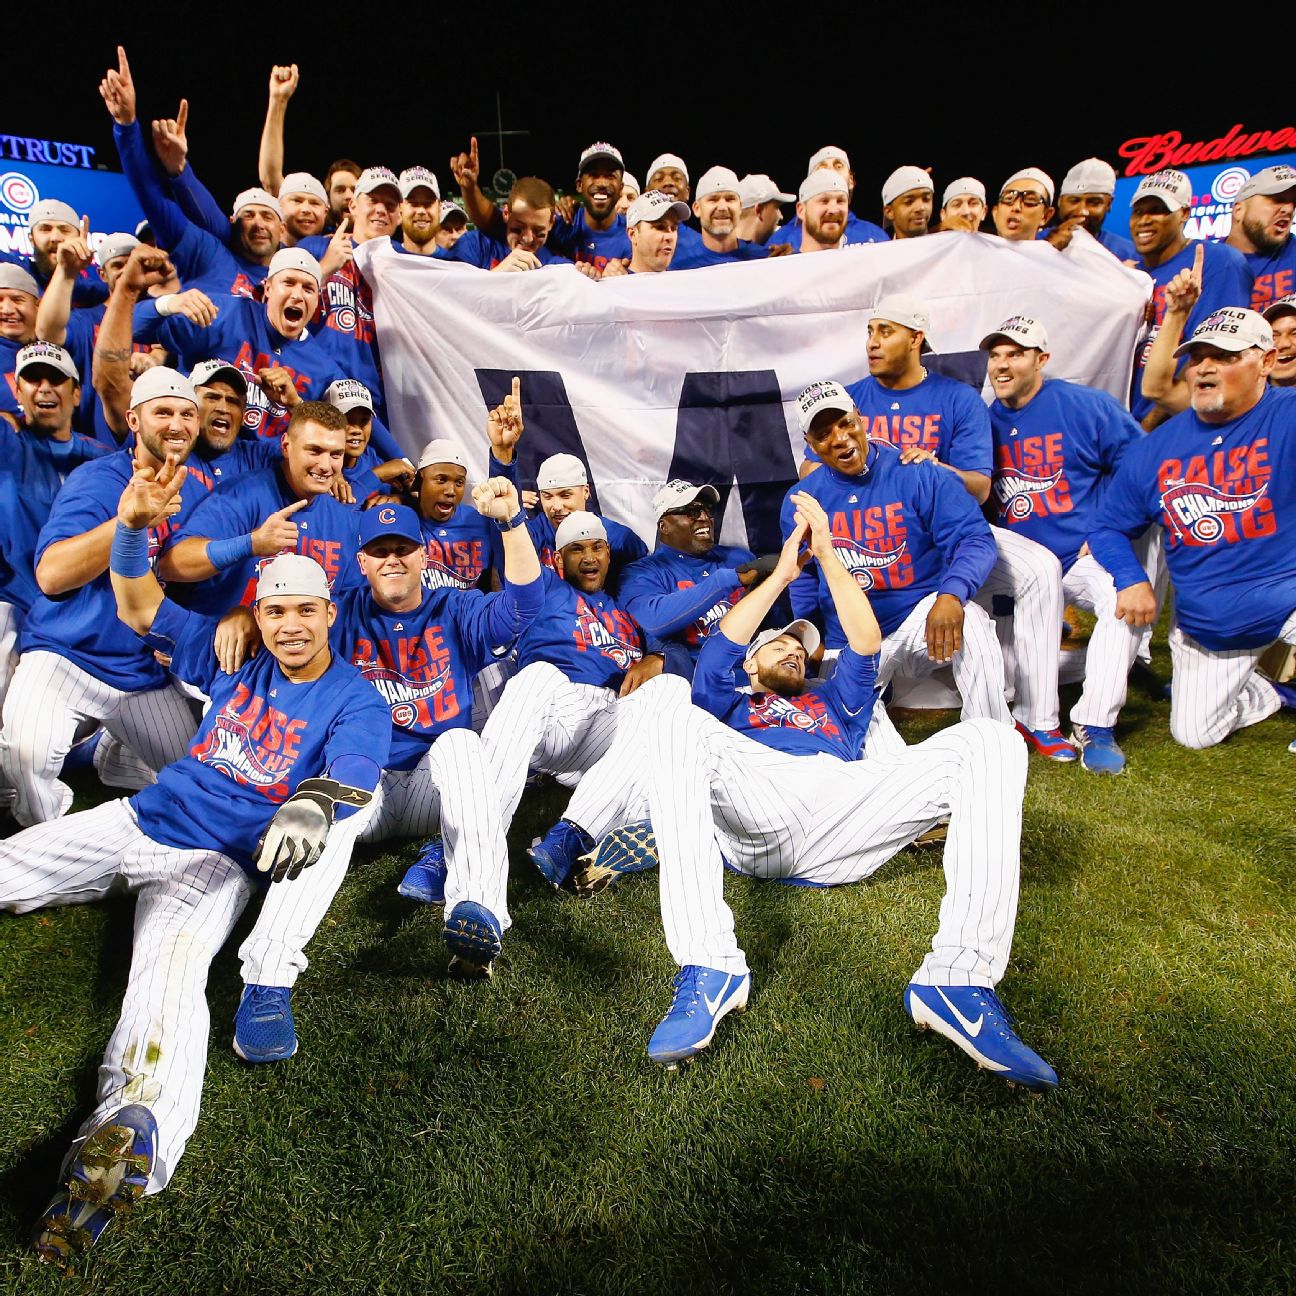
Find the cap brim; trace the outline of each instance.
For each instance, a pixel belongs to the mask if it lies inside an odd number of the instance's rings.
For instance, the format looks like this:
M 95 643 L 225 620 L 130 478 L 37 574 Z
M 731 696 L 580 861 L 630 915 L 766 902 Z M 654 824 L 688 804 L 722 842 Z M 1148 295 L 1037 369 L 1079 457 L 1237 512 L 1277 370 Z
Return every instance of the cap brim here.
M 194 383 L 195 387 L 200 385 L 204 386 L 209 385 L 213 382 L 222 380 L 228 382 L 246 394 L 248 387 L 247 379 L 240 371 L 232 366 L 226 366 L 212 372 L 200 381 Z M 191 374 L 191 382 L 194 381 Z
M 1207 336 L 1197 336 L 1184 341 L 1173 351 L 1173 358 L 1177 359 L 1189 353 L 1194 346 L 1202 345 L 1211 346 L 1218 350 L 1233 353 L 1239 353 L 1251 349 L 1259 349 L 1259 344 L 1228 335 L 1217 335 L 1213 337 Z

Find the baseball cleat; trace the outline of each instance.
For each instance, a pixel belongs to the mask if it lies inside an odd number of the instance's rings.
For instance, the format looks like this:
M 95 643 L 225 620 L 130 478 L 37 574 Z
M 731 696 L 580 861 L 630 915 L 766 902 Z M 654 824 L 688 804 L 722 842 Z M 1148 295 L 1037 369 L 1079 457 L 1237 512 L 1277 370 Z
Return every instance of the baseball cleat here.
M 590 835 L 570 820 L 560 819 L 542 838 L 533 843 L 527 853 L 547 882 L 555 888 L 561 888 L 566 882 L 576 865 L 579 858 L 594 848 L 595 843 Z
M 1082 767 L 1089 772 L 1114 775 L 1125 771 L 1126 757 L 1114 738 L 1114 728 L 1072 723 L 1071 741 L 1079 751 Z
M 1288 749 L 1287 749 L 1289 753 L 1296 754 L 1296 738 L 1289 744 Z
M 1074 762 L 1077 758 L 1076 749 L 1063 735 L 1060 729 L 1040 730 L 1029 729 L 1020 722 L 1016 722 L 1015 727 L 1030 749 L 1050 760 L 1061 763 Z
M 670 1009 L 654 1031 L 648 1044 L 648 1056 L 656 1063 L 670 1065 L 694 1056 L 708 1047 L 714 1036 L 719 1021 L 730 1012 L 743 1012 L 747 1006 L 751 983 L 750 973 L 735 974 L 688 964 L 674 978 L 674 999 Z
M 1267 681 L 1277 694 L 1281 704 L 1282 709 L 1291 710 L 1296 710 L 1296 687 L 1291 684 L 1283 683 L 1273 680 Z
M 1056 1088 L 1059 1079 L 1053 1068 L 1023 1043 L 1012 1027 L 1012 1019 L 993 990 L 985 987 L 931 986 L 910 983 L 904 995 L 905 1008 L 919 1030 L 932 1029 L 953 1042 L 982 1068 L 1014 1084 L 1033 1090 Z
M 502 949 L 502 928 L 494 913 L 473 901 L 460 901 L 446 918 L 443 934 L 445 944 L 452 956 L 450 970 L 457 975 L 469 978 L 488 978 L 493 974 L 492 963 Z
M 590 897 L 603 891 L 624 876 L 656 867 L 659 859 L 651 822 L 644 820 L 614 829 L 604 836 L 596 848 L 581 856 L 572 878 L 574 889 L 579 896 Z
M 286 987 L 245 985 L 235 1019 L 234 1052 L 248 1063 L 270 1063 L 289 1059 L 297 1052 L 298 1044 L 291 1007 L 291 990 Z
M 445 901 L 445 886 L 447 871 L 443 843 L 440 838 L 434 838 L 423 846 L 414 864 L 407 870 L 397 888 L 399 894 L 407 898 L 430 905 L 443 905 Z
M 34 1244 L 39 1260 L 70 1271 L 73 1263 L 92 1247 L 111 1220 L 134 1206 L 145 1193 L 157 1154 L 157 1125 L 149 1108 L 130 1104 L 105 1118 L 89 1132 L 69 1163 L 67 1184 L 56 1193 L 37 1226 Z

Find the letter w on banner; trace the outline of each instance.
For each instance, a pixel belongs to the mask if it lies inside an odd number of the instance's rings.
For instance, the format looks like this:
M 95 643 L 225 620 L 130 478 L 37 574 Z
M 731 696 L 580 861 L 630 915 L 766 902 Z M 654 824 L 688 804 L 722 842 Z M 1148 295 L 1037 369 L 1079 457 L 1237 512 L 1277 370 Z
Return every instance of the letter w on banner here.
M 948 233 L 843 251 L 596 282 L 565 265 L 512 274 L 491 274 L 455 263 L 397 253 L 386 238 L 360 244 L 355 257 L 372 287 L 390 427 L 414 458 L 430 437 L 460 441 L 479 480 L 486 468 L 485 411 L 503 398 L 514 374 L 520 375 L 525 429 L 519 453 L 520 480 L 531 485 L 541 459 L 563 450 L 586 462 L 598 508 L 654 543 L 651 495 L 672 476 L 716 485 L 722 495 L 722 540 L 767 552 L 778 548 L 778 502 L 796 476 L 804 445 L 791 401 L 806 383 L 828 377 L 850 384 L 866 376 L 867 323 L 872 306 L 889 292 L 909 292 L 928 302 L 932 323 L 928 366 L 981 386 L 985 375 L 979 340 L 1014 313 L 1043 321 L 1053 350 L 1048 373 L 1104 389 L 1124 401 L 1129 387 L 1135 342 L 1152 281 L 1124 266 L 1081 231 L 1064 254 L 1044 243 L 1011 243 L 989 236 Z

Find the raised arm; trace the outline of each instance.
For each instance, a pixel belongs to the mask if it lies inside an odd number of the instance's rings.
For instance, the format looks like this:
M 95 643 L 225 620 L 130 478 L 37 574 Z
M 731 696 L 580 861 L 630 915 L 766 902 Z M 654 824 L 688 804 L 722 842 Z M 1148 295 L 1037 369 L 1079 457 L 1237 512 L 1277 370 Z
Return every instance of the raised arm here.
M 496 205 L 479 189 L 478 182 L 480 167 L 478 142 L 475 136 L 470 139 L 470 151 L 453 156 L 448 163 L 453 176 L 459 185 L 465 208 L 473 224 L 485 234 L 497 235 L 503 231 L 503 220 Z
M 262 185 L 268 192 L 277 196 L 284 177 L 284 131 L 287 106 L 297 87 L 299 80 L 298 65 L 275 65 L 270 72 L 268 107 L 261 138 L 258 165 L 259 178 Z
M 160 470 L 137 467 L 119 501 L 116 521 L 113 525 L 109 570 L 120 619 L 139 635 L 148 634 L 165 597 L 163 589 L 153 572 L 149 560 L 149 526 L 173 504 L 177 505 L 187 470 L 169 458 Z
M 73 290 L 78 277 L 94 261 L 88 245 L 89 218 L 83 215 L 80 236 L 66 239 L 58 246 L 55 266 L 48 285 L 40 300 L 36 322 L 36 337 L 61 346 L 66 342 L 68 324 L 73 304 Z
M 1182 411 L 1189 406 L 1189 388 L 1187 382 L 1176 376 L 1177 364 L 1174 355 L 1190 316 L 1201 294 L 1204 244 L 1199 242 L 1196 248 L 1193 266 L 1177 273 L 1165 286 L 1165 314 L 1147 356 L 1142 379 L 1142 395 L 1153 402 L 1168 416 Z
M 828 517 L 817 499 L 805 492 L 797 492 L 791 497 L 797 508 L 796 518 L 805 520 L 809 527 L 811 552 L 818 563 L 826 581 L 840 625 L 852 650 L 863 657 L 880 652 L 883 636 L 869 600 L 864 590 L 842 563 L 834 546 Z
M 779 598 L 799 576 L 809 554 L 801 554 L 801 546 L 809 532 L 809 519 L 798 507 L 793 516 L 792 529 L 781 550 L 778 561 L 770 575 L 751 590 L 723 616 L 718 629 L 734 644 L 745 647 L 753 638 Z

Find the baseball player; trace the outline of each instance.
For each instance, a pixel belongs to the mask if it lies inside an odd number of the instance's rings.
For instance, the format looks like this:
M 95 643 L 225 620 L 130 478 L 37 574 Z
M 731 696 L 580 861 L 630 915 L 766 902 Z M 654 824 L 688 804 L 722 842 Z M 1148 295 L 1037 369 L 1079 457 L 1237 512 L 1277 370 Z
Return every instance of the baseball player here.
M 844 563 L 829 517 L 805 490 L 792 493 L 793 524 L 774 572 L 729 611 L 701 650 L 690 703 L 682 683 L 667 675 L 628 699 L 612 752 L 579 786 L 566 814 L 594 838 L 626 819 L 652 818 L 660 853 L 662 914 L 667 944 L 680 969 L 671 1008 L 648 1042 L 649 1058 L 668 1066 L 707 1048 L 722 1017 L 748 1003 L 752 978 L 722 894 L 723 862 L 748 875 L 825 886 L 865 878 L 948 813 L 951 822 L 944 857 L 947 888 L 933 945 L 905 992 L 905 1006 L 918 1028 L 934 1028 L 992 1073 L 1034 1090 L 1056 1086 L 1056 1072 L 1018 1039 L 993 989 L 1007 966 L 1016 911 L 1026 749 L 1009 727 L 980 719 L 957 724 L 915 747 L 858 759 L 875 703 L 882 632 L 864 589 Z M 806 539 L 828 593 L 844 645 L 831 680 L 814 690 L 806 685 L 806 662 L 819 646 L 819 633 L 805 620 L 757 633 L 779 596 L 797 580 Z M 747 686 L 735 687 L 735 670 L 746 674 Z
M 1260 316 L 1245 308 L 1222 308 L 1206 318 L 1177 352 L 1186 356 L 1192 408 L 1168 420 L 1155 434 L 1129 446 L 1104 497 L 1088 542 L 1093 555 L 1111 574 L 1118 592 L 1114 614 L 1136 628 L 1153 623 L 1157 600 L 1130 544 L 1151 522 L 1163 528 L 1166 559 L 1175 594 L 1176 622 L 1169 635 L 1173 666 L 1170 727 L 1175 740 L 1190 748 L 1205 748 L 1295 702 L 1296 690 L 1264 680 L 1253 668 L 1263 652 L 1275 640 L 1296 644 L 1296 550 L 1290 541 L 1296 522 L 1296 394 L 1266 385 L 1276 359 L 1271 326 Z
M 331 384 L 324 393 L 324 400 L 339 410 L 347 420 L 343 474 L 357 500 L 363 501 L 373 494 L 388 491 L 401 491 L 413 484 L 415 467 L 406 456 L 385 460 L 372 443 L 374 432 L 383 425 L 376 419 L 373 395 L 363 383 L 355 379 L 341 379 Z
M 934 186 L 929 172 L 917 166 L 907 165 L 897 168 L 884 182 L 881 195 L 884 225 L 889 226 L 893 240 L 923 236 L 928 233 L 933 212 Z
M 494 788 L 480 739 L 470 726 L 473 675 L 482 665 L 508 650 L 542 605 L 540 570 L 513 487 L 499 478 L 474 492 L 477 504 L 503 532 L 505 591 L 491 595 L 445 587 L 427 590 L 420 581 L 425 558 L 418 517 L 407 507 L 381 504 L 358 515 L 358 560 L 366 584 L 339 594 L 329 642 L 338 659 L 352 663 L 380 697 L 390 733 L 390 754 L 359 838 L 365 842 L 426 835 L 440 827 L 446 871 L 438 881 L 447 907 L 446 936 L 456 972 L 489 975 L 489 961 L 478 952 L 477 933 L 489 913 L 506 929 L 507 848 Z M 275 891 L 267 900 L 255 933 L 240 949 L 246 997 L 258 1006 L 236 1021 L 235 1051 L 251 1062 L 273 1062 L 293 1056 L 298 1044 L 290 1003 L 291 989 L 307 963 L 304 951 L 346 875 L 348 858 L 336 854 L 291 888 Z
M 1254 280 L 1250 308 L 1262 313 L 1279 300 L 1296 292 L 1296 244 L 1291 235 L 1293 215 L 1296 210 L 1296 168 L 1281 164 L 1261 169 L 1241 187 L 1234 201 L 1231 227 L 1226 243 L 1243 254 Z
M 581 201 L 569 220 L 560 214 L 556 217 L 546 245 L 556 253 L 591 265 L 600 273 L 612 259 L 629 259 L 632 253 L 624 216 L 619 204 L 623 193 L 624 164 L 622 154 L 614 145 L 599 141 L 581 151 L 575 187 Z
M 84 217 L 79 218 L 76 210 L 58 199 L 44 199 L 33 204 L 27 214 L 27 227 L 32 249 L 30 257 L 15 251 L 0 251 L 0 263 L 6 263 L 22 270 L 37 284 L 36 295 L 40 296 L 50 283 L 55 272 L 59 248 L 65 240 L 76 238 L 84 226 Z M 91 267 L 83 267 L 72 290 L 73 302 L 78 307 L 89 308 L 103 302 L 107 295 L 107 286 Z
M 181 597 L 194 609 L 217 614 L 251 600 L 261 560 L 285 551 L 296 551 L 317 561 L 327 573 L 332 586 L 340 589 L 360 582 L 353 558 L 357 509 L 341 502 L 331 494 L 342 470 L 347 424 L 344 416 L 330 404 L 308 401 L 297 405 L 282 440 L 282 461 L 231 480 L 209 495 L 165 542 L 158 572 L 166 582 L 201 583 Z
M 36 339 L 35 329 L 40 291 L 35 279 L 23 267 L 0 261 L 0 415 L 15 429 L 21 421 L 22 412 L 15 393 L 15 386 L 12 376 L 18 352 Z
M 695 189 L 692 210 L 700 225 L 700 239 L 679 246 L 670 267 L 673 271 L 740 261 L 763 259 L 771 255 L 783 255 L 784 245 L 768 246 L 739 238 L 737 228 L 742 209 L 740 182 L 736 173 L 727 167 L 717 166 L 708 169 L 699 179 Z
M 107 448 L 72 431 L 73 418 L 79 406 L 80 380 L 71 355 L 61 347 L 37 341 L 19 351 L 15 365 L 16 394 L 24 415 L 24 430 L 14 435 L 0 427 L 0 514 L 7 520 L 0 536 L 0 704 L 4 698 L 18 658 L 18 641 L 25 617 L 40 594 L 35 575 L 36 541 L 67 475 L 81 464 L 110 454 Z
M 821 171 L 837 173 L 844 180 L 847 203 L 847 211 L 842 239 L 845 245 L 890 241 L 887 233 L 876 224 L 858 217 L 848 209 L 855 187 L 855 179 L 846 150 L 830 145 L 817 150 L 809 159 L 806 172 L 807 179 Z M 775 231 L 766 242 L 772 245 L 787 243 L 796 248 L 803 247 L 804 222 L 801 204 L 804 200 L 799 198 L 797 214 L 792 221 Z
M 987 214 L 986 191 L 984 183 L 973 177 L 962 177 L 948 184 L 943 194 L 940 231 L 979 232 Z
M 1054 187 L 1052 178 L 1038 167 L 1027 167 L 1016 172 L 1004 182 L 991 215 L 997 235 L 1007 241 L 1034 241 L 1053 216 Z
M 445 587 L 463 589 L 486 588 L 493 571 L 502 571 L 503 557 L 499 530 L 476 509 L 463 503 L 466 488 L 468 465 L 466 455 L 460 446 L 448 439 L 429 440 L 418 460 L 416 480 L 417 504 L 426 556 L 422 579 L 426 589 Z
M 27 830 L 0 845 L 0 906 L 20 914 L 47 905 L 96 901 L 122 885 L 136 894 L 134 942 L 122 1012 L 99 1071 L 97 1100 L 63 1166 L 64 1183 L 39 1224 L 36 1245 L 40 1258 L 64 1266 L 90 1247 L 115 1215 L 168 1184 L 197 1121 L 210 1023 L 204 990 L 209 966 L 265 874 L 290 888 L 303 867 L 332 854 L 349 854 L 358 821 L 347 812 L 368 804 L 387 752 L 386 707 L 358 673 L 329 653 L 327 631 L 332 612 L 326 581 L 317 564 L 294 555 L 280 558 L 261 575 L 256 612 L 266 648 L 231 676 L 217 669 L 213 623 L 169 603 L 150 571 L 148 526 L 185 473 L 169 461 L 153 481 L 152 468 L 134 475 L 121 495 L 111 543 L 112 581 L 123 621 L 170 654 L 174 670 L 214 700 L 189 754 L 162 770 L 157 783 L 136 795 Z
M 1118 595 L 1109 574 L 1088 551 L 1085 539 L 1099 517 L 1104 493 L 1126 450 L 1143 436 L 1140 428 L 1123 408 L 1107 394 L 1077 384 L 1045 378 L 1050 355 L 1046 332 L 1040 321 L 1016 314 L 980 342 L 987 355 L 987 378 L 996 397 L 989 410 L 996 463 L 992 496 L 997 532 L 1024 537 L 1048 548 L 1062 565 L 1064 599 L 1092 611 L 1097 619 L 1086 653 L 1083 691 L 1071 712 L 1072 740 L 1087 771 L 1119 774 L 1126 762 L 1113 729 L 1126 697 L 1128 675 L 1140 648 L 1141 633 L 1114 615 Z M 1061 624 L 1039 630 L 1056 644 Z
M 1270 385 L 1277 387 L 1296 387 L 1296 294 L 1275 301 L 1263 314 L 1273 331 L 1276 354 L 1275 364 L 1269 378 Z
M 72 790 L 58 778 L 64 759 L 73 744 L 100 723 L 155 772 L 184 754 L 196 723 L 188 699 L 173 685 L 151 651 L 117 619 L 107 568 L 117 501 L 137 468 L 159 469 L 170 459 L 182 463 L 193 447 L 198 423 L 195 393 L 187 377 L 159 365 L 136 378 L 129 419 L 136 445 L 84 464 L 72 472 L 56 499 L 36 544 L 35 575 L 41 592 L 26 616 L 20 660 L 5 700 L 0 738 L 0 766 L 6 785 L 16 790 L 15 818 L 25 827 L 63 816 L 72 801 Z M 185 479 L 182 489 L 152 521 L 149 534 L 154 554 L 207 490 L 197 479 Z M 112 747 L 101 743 L 94 760 L 102 780 L 114 786 L 140 786 L 134 774 L 105 764 Z
M 843 386 L 833 381 L 820 381 L 804 389 L 797 398 L 799 421 L 809 446 L 823 461 L 823 467 L 806 478 L 784 501 L 780 521 L 785 538 L 793 532 L 796 489 L 811 493 L 827 512 L 842 561 L 869 595 L 885 634 L 879 676 L 884 683 L 894 675 L 926 674 L 949 663 L 963 701 L 963 719 L 982 717 L 1012 724 L 1004 694 L 1003 660 L 991 619 L 973 600 L 994 565 L 997 551 L 987 523 L 954 473 L 930 462 L 902 464 L 900 451 L 867 438 L 865 426 Z M 826 649 L 837 650 L 846 644 L 823 573 L 813 559 L 791 592 L 793 612 L 799 617 L 822 613 Z
M 1082 224 L 1090 235 L 1121 261 L 1135 261 L 1139 255 L 1126 235 L 1105 228 L 1104 223 L 1112 204 L 1116 182 L 1116 172 L 1110 164 L 1098 158 L 1088 158 L 1078 163 L 1067 172 L 1058 191 L 1057 218 L 1059 229 L 1069 222 Z

